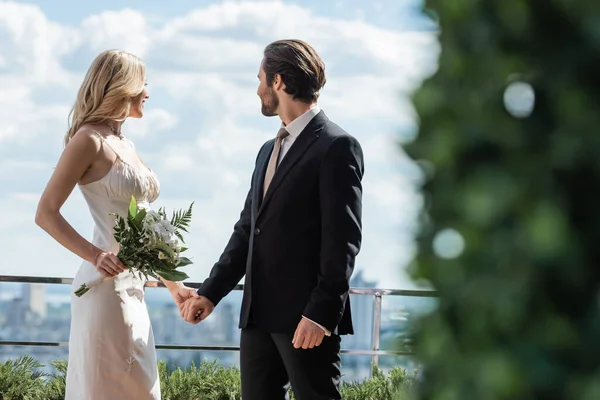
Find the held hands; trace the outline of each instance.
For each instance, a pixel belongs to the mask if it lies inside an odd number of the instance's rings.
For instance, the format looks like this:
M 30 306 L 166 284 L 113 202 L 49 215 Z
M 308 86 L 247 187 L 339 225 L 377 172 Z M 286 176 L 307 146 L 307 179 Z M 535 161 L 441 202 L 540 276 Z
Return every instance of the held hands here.
M 214 309 L 214 304 L 207 298 L 203 296 L 198 296 L 196 292 L 196 296 L 192 297 L 188 299 L 183 303 L 179 306 L 181 315 L 183 319 L 190 323 L 195 324 L 199 323 L 210 315 Z
M 127 269 L 123 263 L 119 259 L 116 255 L 110 252 L 100 252 L 96 257 L 94 264 L 98 272 L 105 277 L 110 278 L 115 276 Z
M 198 295 L 196 289 L 184 286 L 181 286 L 171 292 L 174 300 L 180 311 L 182 318 L 188 322 L 194 324 L 198 323 L 210 315 L 214 309 L 213 303 L 205 297 Z
M 199 297 L 199 296 L 194 288 L 183 286 L 181 286 L 171 293 L 175 302 L 179 309 L 181 309 L 182 305 L 187 300 L 194 297 Z
M 311 349 L 320 345 L 322 342 L 325 335 L 325 331 L 320 327 L 311 321 L 303 317 L 302 318 L 295 332 L 292 343 L 296 349 L 302 348 L 303 349 Z

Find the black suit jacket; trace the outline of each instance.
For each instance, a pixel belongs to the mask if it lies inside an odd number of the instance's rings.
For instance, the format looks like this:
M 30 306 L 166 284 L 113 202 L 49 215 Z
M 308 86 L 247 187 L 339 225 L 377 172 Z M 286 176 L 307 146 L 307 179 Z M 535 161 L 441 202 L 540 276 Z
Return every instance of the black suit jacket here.
M 348 292 L 350 279 L 361 242 L 362 180 L 364 167 L 362 150 L 357 140 L 327 118 L 321 110 L 296 139 L 279 165 L 263 201 L 263 185 L 265 173 L 274 144 L 274 139 L 265 143 L 258 154 L 250 188 L 243 210 L 225 250 L 198 292 L 209 299 L 216 305 L 232 290 L 242 277 L 246 275 L 240 322 L 240 328 L 246 328 L 251 318 L 253 324 L 269 332 L 294 332 L 303 315 L 338 334 L 353 334 Z

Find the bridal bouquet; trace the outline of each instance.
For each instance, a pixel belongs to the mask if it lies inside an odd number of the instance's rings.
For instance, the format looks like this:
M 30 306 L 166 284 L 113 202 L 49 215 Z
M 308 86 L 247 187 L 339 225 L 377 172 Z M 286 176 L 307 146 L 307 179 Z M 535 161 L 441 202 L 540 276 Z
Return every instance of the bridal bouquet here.
M 184 241 L 181 232 L 187 232 L 191 219 L 193 202 L 186 211 L 180 210 L 173 213 L 172 218 L 168 220 L 166 211 L 162 208 L 157 211 L 148 210 L 138 207 L 136 200 L 132 195 L 127 217 L 126 218 L 113 214 L 116 218 L 116 224 L 114 228 L 114 237 L 120 246 L 118 257 L 132 273 L 137 273 L 140 278 L 152 276 L 156 279 L 160 277 L 170 281 L 181 281 L 188 278 L 187 274 L 178 269 L 192 263 L 188 258 L 180 255 L 188 249 L 183 247 Z M 75 294 L 80 297 L 107 278 L 99 274 L 97 278 L 82 284 Z

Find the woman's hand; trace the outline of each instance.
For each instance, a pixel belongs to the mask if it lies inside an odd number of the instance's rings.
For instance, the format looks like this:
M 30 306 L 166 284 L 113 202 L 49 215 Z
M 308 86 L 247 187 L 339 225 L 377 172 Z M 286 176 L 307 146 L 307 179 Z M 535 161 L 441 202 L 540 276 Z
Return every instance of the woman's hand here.
M 188 299 L 198 297 L 200 296 L 197 293 L 196 289 L 184 286 L 180 286 L 176 291 L 171 292 L 174 300 L 179 309 L 181 309 L 183 305 Z
M 127 269 L 117 256 L 110 252 L 100 252 L 96 258 L 95 262 L 95 266 L 98 272 L 104 276 L 110 278 L 115 276 Z

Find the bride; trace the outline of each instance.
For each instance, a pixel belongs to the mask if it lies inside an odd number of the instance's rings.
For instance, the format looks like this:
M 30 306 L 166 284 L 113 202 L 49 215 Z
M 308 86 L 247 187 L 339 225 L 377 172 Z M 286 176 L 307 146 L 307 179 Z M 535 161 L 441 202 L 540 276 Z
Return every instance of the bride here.
M 144 281 L 130 273 L 118 258 L 119 247 L 113 237 L 114 212 L 125 217 L 132 194 L 139 202 L 152 203 L 159 196 L 159 182 L 155 173 L 141 161 L 133 144 L 121 134 L 121 126 L 127 118 L 142 118 L 145 100 L 149 97 L 146 87 L 145 66 L 139 58 L 123 51 L 111 50 L 102 53 L 94 60 L 86 75 L 71 114 L 71 124 L 65 138 L 65 148 L 56 168 L 41 197 L 36 214 L 36 223 L 62 245 L 83 259 L 73 283 L 73 290 L 99 273 L 112 279 L 107 279 L 81 297 L 71 296 L 71 321 L 66 392 L 66 400 L 80 400 L 161 399 L 156 354 L 152 329 L 144 297 Z M 93 240 L 89 243 L 61 216 L 60 209 L 77 184 L 88 205 L 95 224 Z M 164 281 L 178 306 L 189 297 L 196 295 L 194 290 L 179 283 Z

